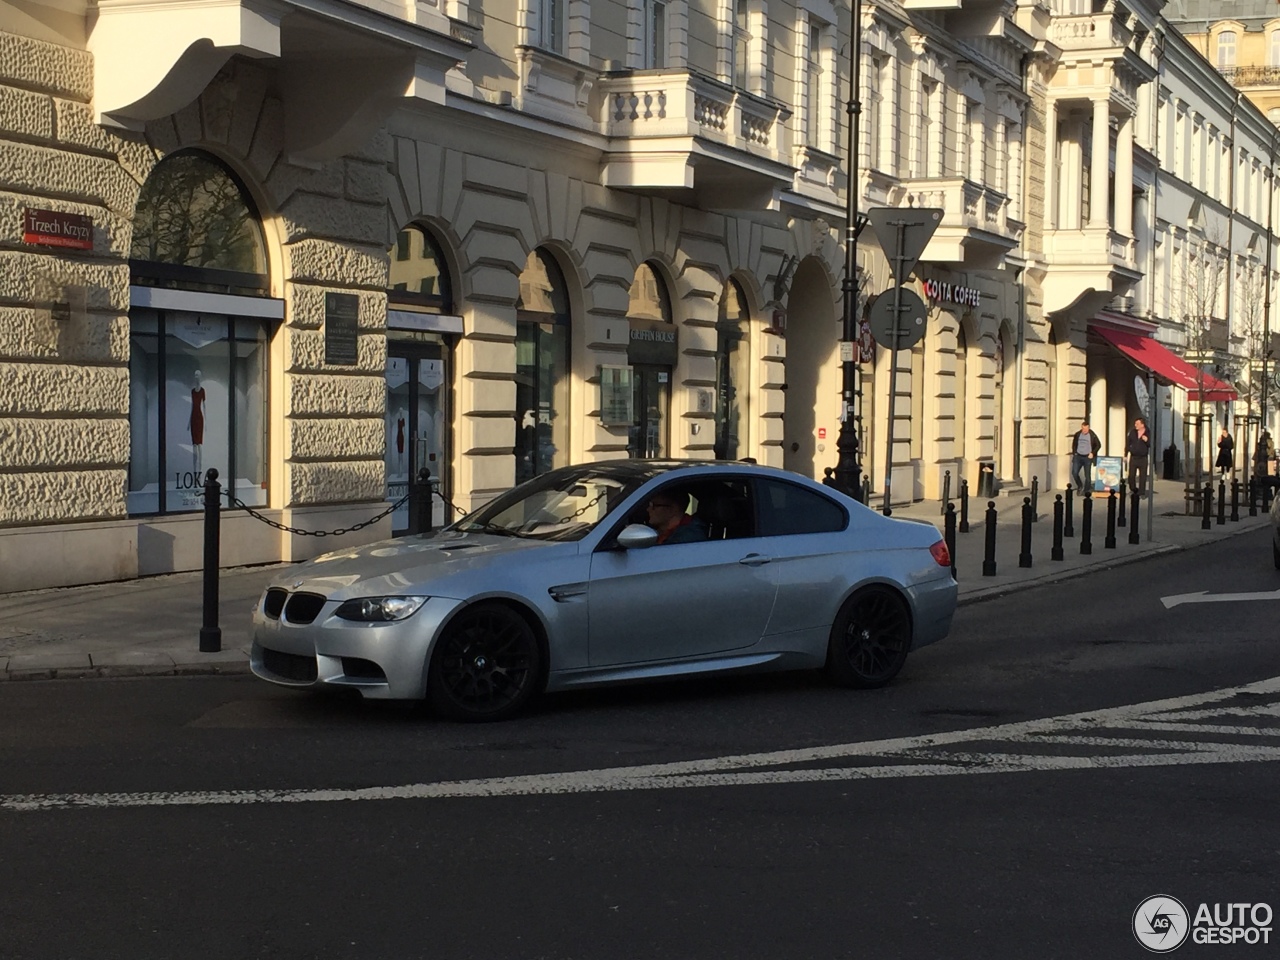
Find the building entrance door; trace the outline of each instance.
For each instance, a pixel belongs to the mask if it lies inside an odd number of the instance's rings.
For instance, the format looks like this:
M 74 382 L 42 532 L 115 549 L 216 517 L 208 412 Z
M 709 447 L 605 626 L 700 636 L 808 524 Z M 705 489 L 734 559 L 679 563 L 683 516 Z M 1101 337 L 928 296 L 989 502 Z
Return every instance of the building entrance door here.
M 646 459 L 667 457 L 668 443 L 671 368 L 663 365 L 635 364 L 633 370 L 634 420 L 629 434 L 628 451 L 630 457 Z
M 386 475 L 388 500 L 396 502 L 410 492 L 410 485 L 422 468 L 427 468 L 441 491 L 448 497 L 452 476 L 449 442 L 451 369 L 449 352 L 443 343 L 389 341 L 386 365 Z M 437 528 L 453 520 L 452 512 L 439 496 L 432 503 L 432 526 Z M 405 503 L 392 513 L 393 536 L 409 532 L 409 504 Z

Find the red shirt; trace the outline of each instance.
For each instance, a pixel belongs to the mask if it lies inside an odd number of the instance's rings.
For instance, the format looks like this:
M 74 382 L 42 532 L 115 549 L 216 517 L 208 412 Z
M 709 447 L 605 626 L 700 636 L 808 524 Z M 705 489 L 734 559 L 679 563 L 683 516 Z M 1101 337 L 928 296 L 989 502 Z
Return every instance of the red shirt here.
M 693 521 L 693 517 L 687 513 L 682 516 L 680 521 L 660 532 L 657 544 L 663 544 L 674 531 L 679 528 L 688 525 Z

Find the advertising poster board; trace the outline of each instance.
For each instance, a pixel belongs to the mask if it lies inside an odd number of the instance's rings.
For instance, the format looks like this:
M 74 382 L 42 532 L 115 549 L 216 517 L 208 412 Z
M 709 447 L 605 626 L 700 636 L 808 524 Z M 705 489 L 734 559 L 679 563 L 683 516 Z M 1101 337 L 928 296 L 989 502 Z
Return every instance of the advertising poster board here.
M 1094 492 L 1107 492 L 1118 489 L 1124 475 L 1124 462 L 1122 457 L 1100 456 L 1096 458 L 1094 473 Z

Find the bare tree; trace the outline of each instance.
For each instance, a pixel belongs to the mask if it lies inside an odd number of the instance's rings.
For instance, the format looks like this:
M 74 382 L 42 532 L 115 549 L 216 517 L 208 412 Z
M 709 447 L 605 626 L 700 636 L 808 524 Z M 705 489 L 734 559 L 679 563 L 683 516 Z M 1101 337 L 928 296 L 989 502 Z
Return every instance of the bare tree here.
M 1206 230 L 1201 236 L 1189 238 L 1189 248 L 1180 263 L 1175 278 L 1177 315 L 1183 321 L 1186 357 L 1197 370 L 1195 412 L 1184 425 L 1184 442 L 1195 451 L 1187 457 L 1193 468 L 1186 472 L 1187 481 L 1195 486 L 1184 492 L 1187 511 L 1197 499 L 1203 482 L 1205 405 L 1204 398 L 1207 381 L 1205 366 L 1213 362 L 1215 350 L 1225 349 L 1227 325 L 1225 307 L 1229 260 L 1216 231 Z

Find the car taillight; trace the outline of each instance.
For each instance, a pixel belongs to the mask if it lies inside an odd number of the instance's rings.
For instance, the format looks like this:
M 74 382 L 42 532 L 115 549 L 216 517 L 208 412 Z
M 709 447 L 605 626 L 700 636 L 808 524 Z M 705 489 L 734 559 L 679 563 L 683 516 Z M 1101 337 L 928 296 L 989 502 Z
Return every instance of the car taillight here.
M 937 563 L 941 566 L 950 568 L 951 562 L 951 557 L 945 540 L 939 540 L 930 547 L 929 551 Z

